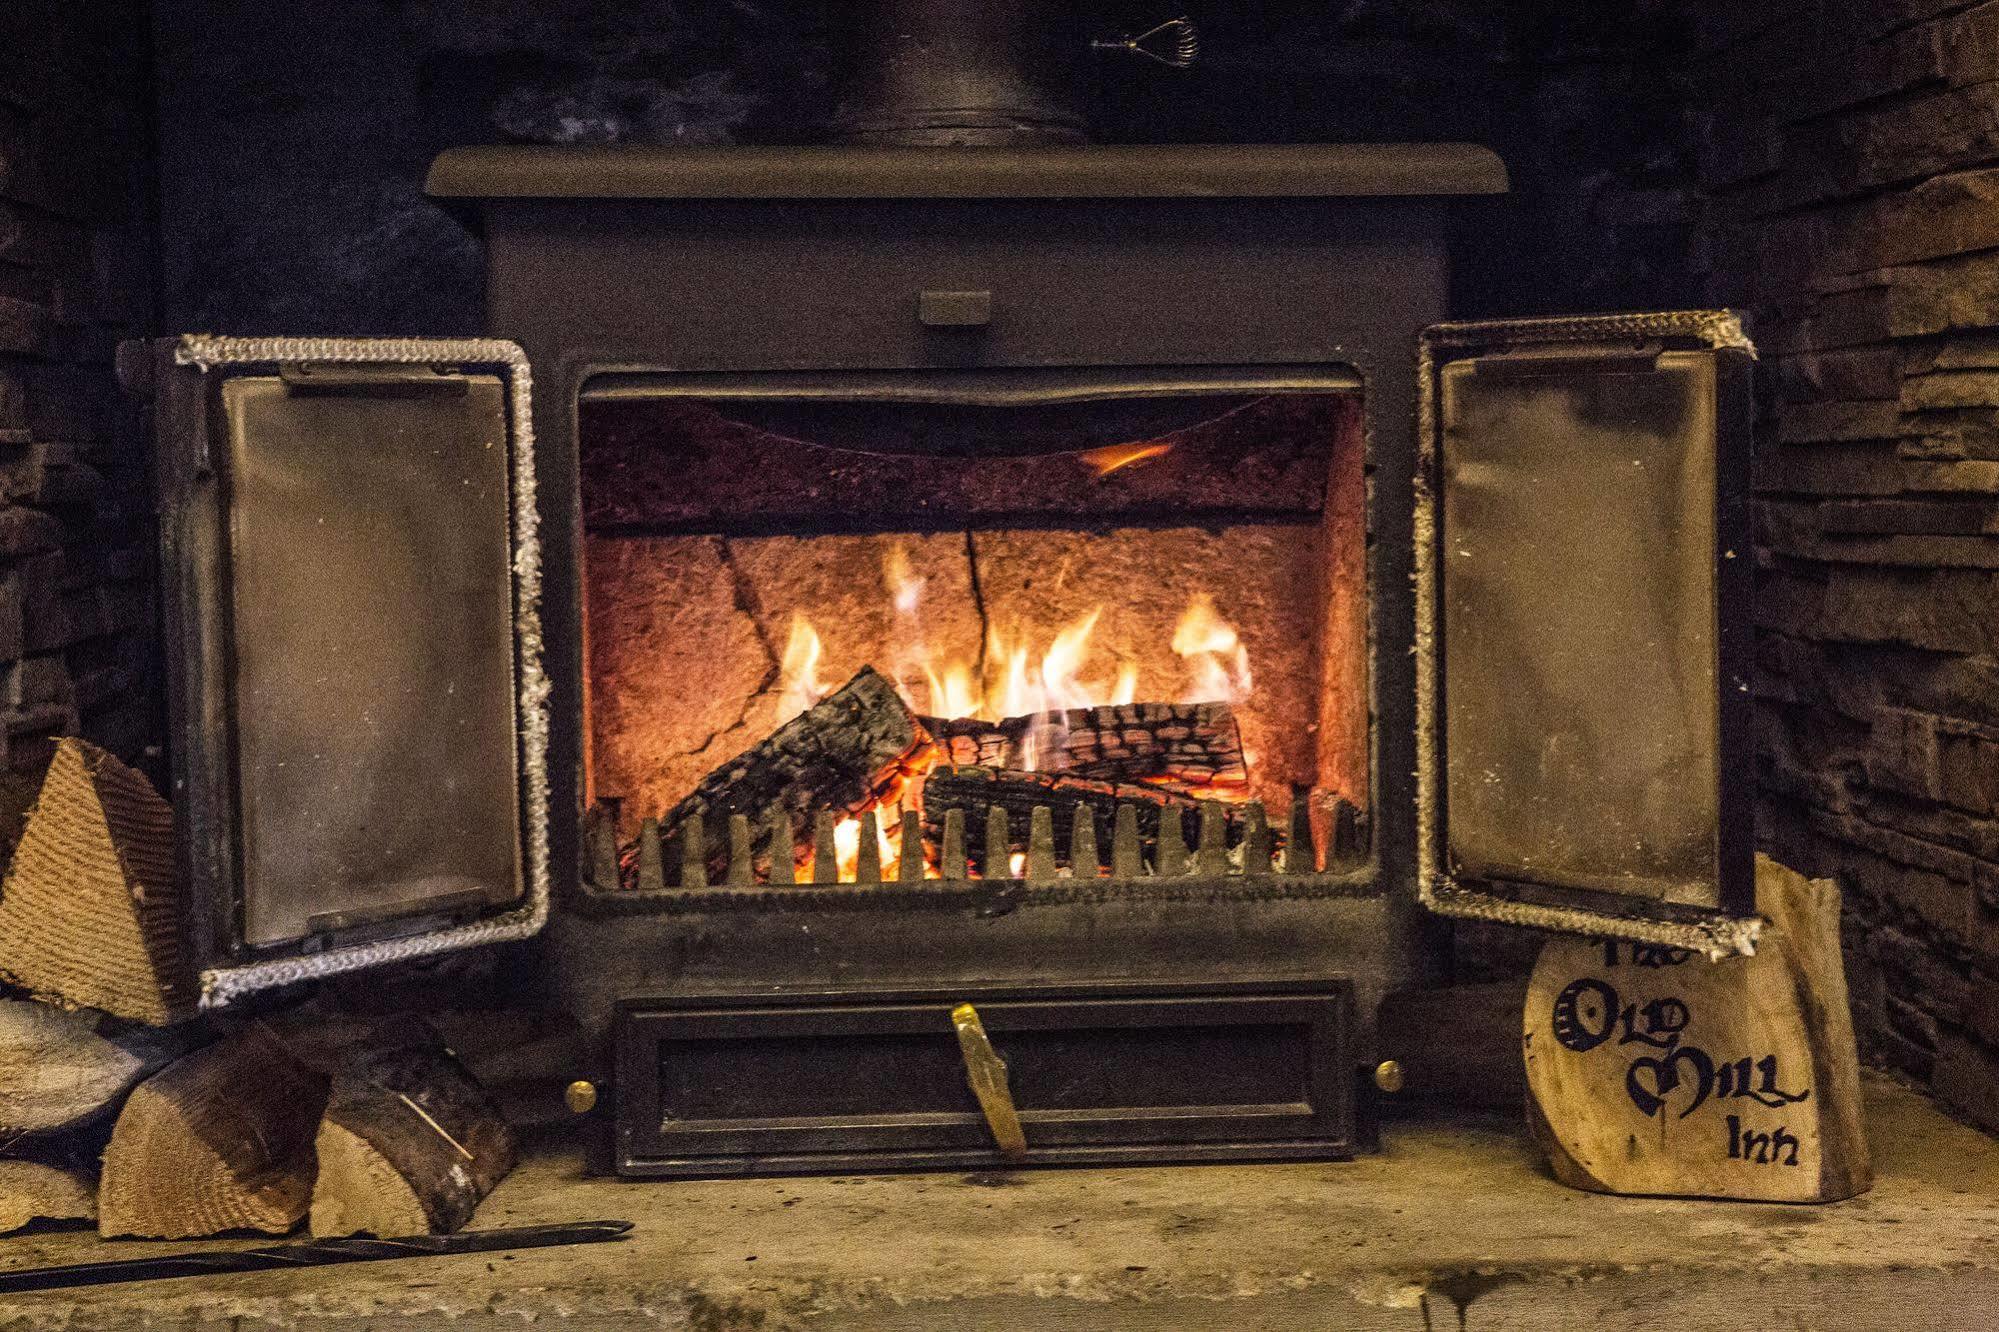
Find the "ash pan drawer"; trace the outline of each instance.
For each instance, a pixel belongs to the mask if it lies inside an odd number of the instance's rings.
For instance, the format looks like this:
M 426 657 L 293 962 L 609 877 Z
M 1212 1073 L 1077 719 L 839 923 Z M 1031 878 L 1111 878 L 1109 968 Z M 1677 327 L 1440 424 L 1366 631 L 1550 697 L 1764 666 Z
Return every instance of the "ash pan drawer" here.
M 616 1124 L 618 1172 L 629 1176 L 685 1177 L 1040 1164 L 1339 1158 L 1354 1152 L 1354 1071 L 1350 1050 L 1351 992 L 1346 980 L 1331 979 L 1282 987 L 1054 988 L 629 1003 L 620 1014 L 617 1036 Z M 1025 1155 L 1005 1154 L 972 1086 L 953 1010 L 968 1002 L 1006 1070 L 1006 1089 L 1026 1142 Z

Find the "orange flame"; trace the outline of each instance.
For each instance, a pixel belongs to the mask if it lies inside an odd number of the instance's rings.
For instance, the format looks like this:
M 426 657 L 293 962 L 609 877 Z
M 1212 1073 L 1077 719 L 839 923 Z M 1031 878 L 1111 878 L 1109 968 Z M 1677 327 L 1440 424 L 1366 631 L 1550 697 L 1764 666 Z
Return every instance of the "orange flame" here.
M 1091 608 L 1065 625 L 1037 653 L 1035 635 L 1022 626 L 989 628 L 982 666 L 960 659 L 939 661 L 926 640 L 922 612 L 927 580 L 913 570 L 906 550 L 898 544 L 885 554 L 882 571 L 896 626 L 889 670 L 906 702 L 923 715 L 993 721 L 1135 702 L 1141 690 L 1140 667 L 1124 652 L 1112 681 L 1099 674 L 1092 642 L 1104 608 Z M 1253 688 L 1248 651 L 1234 626 L 1219 614 L 1209 593 L 1199 591 L 1191 596 L 1170 640 L 1170 650 L 1186 663 L 1178 695 L 1181 702 L 1241 702 Z M 822 699 L 832 689 L 818 674 L 826 650 L 815 627 L 802 615 L 794 614 L 781 665 L 780 723 Z M 1031 751 L 1044 738 L 1032 730 L 1023 739 L 1022 766 L 1035 769 L 1039 756 Z M 1174 690 L 1171 681 L 1158 681 L 1159 698 Z
M 862 820 L 856 817 L 847 817 L 839 821 L 834 827 L 834 843 L 838 882 L 846 883 L 858 882 L 860 850 L 863 832 Z M 883 881 L 893 881 L 899 868 L 900 821 L 899 815 L 893 821 L 878 819 L 876 826 L 877 845 Z
M 1233 625 L 1218 614 L 1209 593 L 1196 593 L 1178 621 L 1172 641 L 1172 650 L 1187 662 L 1190 673 L 1189 685 L 1181 702 L 1240 702 L 1248 697 L 1253 687 L 1248 653 Z
M 1078 459 L 1091 469 L 1097 480 L 1123 468 L 1139 465 L 1168 454 L 1174 446 L 1166 443 L 1125 443 L 1106 446 L 1077 454 Z
M 819 702 L 832 687 L 818 678 L 818 668 L 824 653 L 823 645 L 816 630 L 804 616 L 793 613 L 787 645 L 780 664 L 782 687 L 777 716 L 778 724 L 782 725 Z

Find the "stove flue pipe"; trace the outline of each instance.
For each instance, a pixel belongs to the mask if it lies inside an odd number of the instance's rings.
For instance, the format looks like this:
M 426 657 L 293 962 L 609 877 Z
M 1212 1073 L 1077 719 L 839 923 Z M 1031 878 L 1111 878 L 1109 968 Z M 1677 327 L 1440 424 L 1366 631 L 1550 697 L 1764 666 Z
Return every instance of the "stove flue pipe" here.
M 1179 69 L 1193 62 L 1198 49 L 1192 24 L 1173 18 L 1138 33 L 1109 35 L 1092 25 L 1088 6 L 1060 0 L 871 0 L 861 6 L 847 36 L 839 109 L 833 121 L 837 140 L 849 144 L 917 146 L 1013 146 L 1086 142 L 1084 104 L 1093 61 L 1104 55 L 1136 57 Z

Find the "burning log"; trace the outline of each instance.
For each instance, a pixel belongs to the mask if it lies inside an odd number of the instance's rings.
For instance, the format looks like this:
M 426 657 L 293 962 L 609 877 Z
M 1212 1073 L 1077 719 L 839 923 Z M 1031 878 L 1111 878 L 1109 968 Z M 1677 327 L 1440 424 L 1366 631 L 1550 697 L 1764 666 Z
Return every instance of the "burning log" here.
M 1076 821 L 1087 812 L 1098 849 L 1114 846 L 1121 806 L 1134 812 L 1139 844 L 1147 860 L 1166 873 L 1185 873 L 1189 867 L 1188 815 L 1199 814 L 1203 823 L 1201 849 L 1211 857 L 1243 842 L 1260 822 L 1261 807 L 1208 802 L 1150 785 L 1122 784 L 1059 774 L 976 767 L 939 768 L 926 778 L 923 787 L 923 826 L 927 842 L 943 845 L 946 812 L 960 809 L 969 828 L 990 827 L 990 813 L 998 809 L 1007 815 L 1009 852 L 1027 852 L 1034 809 L 1047 808 L 1052 820 L 1053 844 L 1059 848 L 1073 847 Z M 972 863 L 984 873 L 989 849 L 977 844 L 971 850 Z
M 731 815 L 742 814 L 759 828 L 774 826 L 773 810 L 790 818 L 793 863 L 811 850 L 814 814 L 823 809 L 851 815 L 897 798 L 908 781 L 934 759 L 934 740 L 886 678 L 866 666 L 846 684 L 748 750 L 711 772 L 694 790 L 659 821 L 668 841 L 667 863 L 679 864 L 684 854 L 676 836 L 698 813 L 702 829 L 702 859 L 718 879 L 729 864 Z M 629 885 L 637 879 L 639 846 L 635 843 L 621 854 L 622 878 Z M 759 864 L 775 851 L 767 840 Z
M 1051 772 L 1106 782 L 1142 783 L 1184 793 L 1247 785 L 1248 777 L 1239 731 L 1229 703 L 1141 703 L 1034 714 L 997 721 L 920 719 L 938 741 L 945 761 L 951 765 Z

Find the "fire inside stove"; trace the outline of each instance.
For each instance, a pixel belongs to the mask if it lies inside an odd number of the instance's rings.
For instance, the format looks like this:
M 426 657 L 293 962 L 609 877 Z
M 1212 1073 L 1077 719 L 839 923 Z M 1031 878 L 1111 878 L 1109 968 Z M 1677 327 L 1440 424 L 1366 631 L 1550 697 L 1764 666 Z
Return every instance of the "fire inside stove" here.
M 768 886 L 1317 873 L 1361 852 L 1367 793 L 1365 477 L 1357 395 L 1351 389 L 1110 394 L 1023 392 L 1002 396 L 897 388 L 867 399 L 763 387 L 753 394 L 587 394 L 583 409 L 591 883 L 599 891 Z

